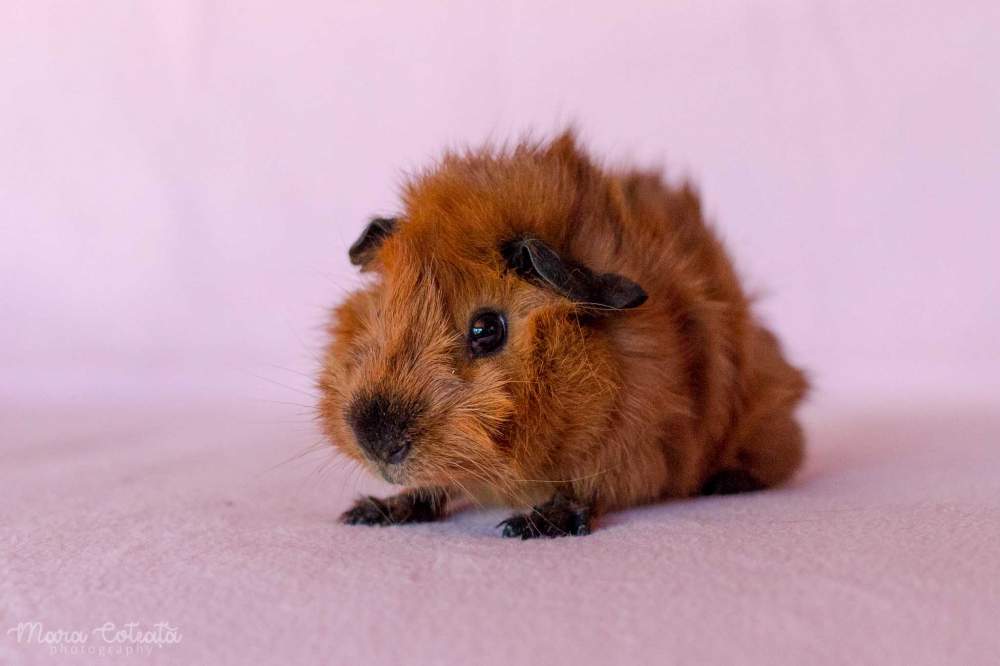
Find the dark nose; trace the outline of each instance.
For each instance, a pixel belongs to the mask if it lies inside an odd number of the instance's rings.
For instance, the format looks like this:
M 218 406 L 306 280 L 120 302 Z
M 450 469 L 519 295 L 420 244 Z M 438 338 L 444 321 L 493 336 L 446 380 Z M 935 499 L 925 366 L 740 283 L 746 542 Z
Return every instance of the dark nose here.
M 358 397 L 349 411 L 348 420 L 359 444 L 369 456 L 378 461 L 389 464 L 398 464 L 406 458 L 411 448 L 411 430 L 413 421 L 418 411 L 411 402 L 383 394 Z

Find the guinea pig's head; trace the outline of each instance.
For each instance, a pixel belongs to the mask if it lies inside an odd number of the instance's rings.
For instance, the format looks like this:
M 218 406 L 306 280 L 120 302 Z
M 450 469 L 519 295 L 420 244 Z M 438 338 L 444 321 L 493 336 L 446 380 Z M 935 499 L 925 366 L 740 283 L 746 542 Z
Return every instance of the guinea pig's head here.
M 601 175 L 577 152 L 568 136 L 548 146 L 521 146 L 507 153 L 486 152 L 446 156 L 434 169 L 414 179 L 404 190 L 404 211 L 397 217 L 372 219 L 348 252 L 351 262 L 372 278 L 334 310 L 328 347 L 319 381 L 321 424 L 339 450 L 390 482 L 414 485 L 446 484 L 474 492 L 485 487 L 501 495 L 516 496 L 518 484 L 553 473 L 571 440 L 606 425 L 610 400 L 619 384 L 608 326 L 647 298 L 642 288 L 627 277 L 598 269 L 569 254 L 575 236 L 600 217 L 612 215 Z

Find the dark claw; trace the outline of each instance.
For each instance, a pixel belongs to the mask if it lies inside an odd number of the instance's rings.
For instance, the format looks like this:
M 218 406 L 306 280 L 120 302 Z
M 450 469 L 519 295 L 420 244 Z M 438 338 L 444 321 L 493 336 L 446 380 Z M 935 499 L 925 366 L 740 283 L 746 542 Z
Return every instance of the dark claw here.
M 524 539 L 541 536 L 537 529 L 530 523 L 527 516 L 523 515 L 515 515 L 499 523 L 497 527 L 502 527 L 502 536 L 506 538 L 515 538 L 519 537 Z
M 375 525 L 380 526 L 433 521 L 442 517 L 445 511 L 446 497 L 442 492 L 431 489 L 405 491 L 397 495 L 384 499 L 369 496 L 358 499 L 353 507 L 340 516 L 340 522 L 351 525 Z
M 340 522 L 351 525 L 376 525 L 381 526 L 393 524 L 392 516 L 389 508 L 386 503 L 369 495 L 358 500 L 353 507 L 340 516 Z
M 589 506 L 566 498 L 558 493 L 550 502 L 534 507 L 530 513 L 515 515 L 499 523 L 497 527 L 502 529 L 501 535 L 506 538 L 518 538 L 525 539 L 543 537 L 580 536 L 590 534 L 591 511 Z
M 702 488 L 701 495 L 725 495 L 759 491 L 767 487 L 746 471 L 738 470 L 721 470 L 708 479 Z

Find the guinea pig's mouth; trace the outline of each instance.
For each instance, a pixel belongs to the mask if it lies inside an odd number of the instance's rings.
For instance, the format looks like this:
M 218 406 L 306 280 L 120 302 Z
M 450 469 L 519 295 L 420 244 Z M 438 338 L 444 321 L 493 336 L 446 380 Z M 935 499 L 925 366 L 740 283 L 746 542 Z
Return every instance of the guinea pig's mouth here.
M 415 439 L 420 435 L 417 420 L 423 409 L 421 405 L 393 394 L 379 391 L 374 393 L 362 393 L 356 397 L 345 411 L 345 419 L 353 432 L 358 447 L 371 469 L 391 484 L 404 484 L 409 476 L 406 471 L 410 460 Z
M 389 460 L 374 460 L 370 457 L 367 458 L 369 466 L 373 468 L 375 472 L 389 483 L 401 486 L 407 482 L 406 461 L 410 446 L 408 443 L 399 448 L 403 450 L 397 456 L 391 456 Z M 392 460 L 393 457 L 398 459 Z
M 369 441 L 359 441 L 359 448 L 366 462 L 371 467 L 387 480 L 394 483 L 400 483 L 399 479 L 403 479 L 403 470 L 407 466 L 412 448 L 412 443 L 409 437 L 402 437 L 386 441 L 384 440 L 374 444 Z
M 404 463 L 386 463 L 369 461 L 370 464 L 386 482 L 397 485 L 403 485 L 408 481 Z
M 398 485 L 403 485 L 409 481 L 408 469 L 412 450 L 412 440 L 408 437 L 403 437 L 396 441 L 386 443 L 384 447 L 376 454 L 365 450 L 365 457 L 369 467 L 387 482 Z

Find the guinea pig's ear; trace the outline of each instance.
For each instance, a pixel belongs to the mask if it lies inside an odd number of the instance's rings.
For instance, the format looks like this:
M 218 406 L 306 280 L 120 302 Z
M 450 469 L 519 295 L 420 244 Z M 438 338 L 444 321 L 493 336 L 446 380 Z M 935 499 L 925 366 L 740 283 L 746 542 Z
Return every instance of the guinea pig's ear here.
M 564 260 L 551 248 L 540 240 L 528 238 L 507 243 L 502 249 L 502 255 L 510 268 L 527 279 L 544 284 L 564 296 L 578 303 L 605 309 L 621 310 L 637 307 L 647 300 L 647 294 L 638 284 L 623 276 L 612 273 L 597 273 L 577 263 Z
M 361 235 L 350 247 L 348 252 L 351 264 L 364 267 L 371 259 L 384 240 L 396 229 L 397 218 L 384 218 L 376 217 L 371 220 Z

